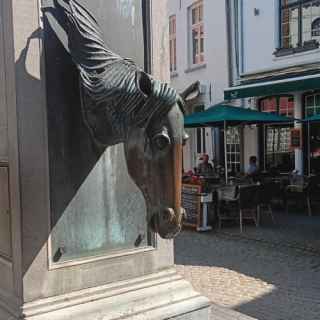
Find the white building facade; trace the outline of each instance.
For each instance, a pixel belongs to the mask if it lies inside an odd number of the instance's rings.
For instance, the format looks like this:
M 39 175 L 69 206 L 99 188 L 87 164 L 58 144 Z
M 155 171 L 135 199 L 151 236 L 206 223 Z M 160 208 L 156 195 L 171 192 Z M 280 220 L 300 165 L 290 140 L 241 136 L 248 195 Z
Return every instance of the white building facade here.
M 225 99 L 240 101 L 248 106 L 264 112 L 272 112 L 298 119 L 303 119 L 320 113 L 320 0 L 227 0 L 227 16 L 229 31 L 228 37 L 230 65 L 232 77 L 232 86 L 225 90 Z M 274 126 L 268 125 L 263 128 L 247 128 L 244 132 L 242 138 L 242 151 L 246 163 L 249 155 L 258 155 L 260 166 L 267 170 L 271 168 L 281 172 L 289 172 L 295 169 L 301 173 L 320 172 L 320 136 L 319 123 L 312 124 L 310 128 L 310 145 L 307 132 L 307 125 L 297 122 Z M 300 143 L 293 144 L 293 137 L 301 136 Z M 307 160 L 310 152 L 312 160 Z
M 169 0 L 169 20 L 171 71 L 171 85 L 180 92 L 196 81 L 200 81 L 200 96 L 192 102 L 192 105 L 188 105 L 187 112 L 199 111 L 222 101 L 225 89 L 229 83 L 227 43 L 226 5 L 225 0 L 202 0 L 198 1 L 192 0 Z M 205 153 L 209 155 L 210 160 L 216 159 L 218 152 L 218 141 L 214 141 L 214 131 L 210 128 L 205 129 L 189 129 L 190 138 L 184 150 L 184 170 L 187 171 L 194 168 L 198 163 L 200 154 Z

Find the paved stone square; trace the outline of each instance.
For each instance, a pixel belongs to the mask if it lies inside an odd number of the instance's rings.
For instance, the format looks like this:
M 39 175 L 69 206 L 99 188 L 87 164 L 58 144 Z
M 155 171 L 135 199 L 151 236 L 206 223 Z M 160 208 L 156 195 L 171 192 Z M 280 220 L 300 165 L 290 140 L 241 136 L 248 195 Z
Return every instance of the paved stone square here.
M 317 246 L 320 235 L 320 217 L 314 217 L 300 220 L 299 215 L 297 224 L 302 223 L 300 229 L 293 226 L 286 228 L 286 224 L 273 228 L 268 225 L 257 229 L 252 226 L 247 226 L 244 235 L 238 235 L 237 227 L 221 229 L 221 232 L 199 233 L 188 230 L 183 231 L 175 240 L 175 262 L 179 273 L 193 284 L 195 288 L 216 304 L 227 307 L 257 319 L 264 320 L 320 320 L 320 255 Z M 303 227 L 306 241 L 300 240 Z M 305 225 L 301 221 L 309 221 Z M 294 236 L 296 230 L 297 240 Z M 318 232 L 315 231 L 318 225 Z

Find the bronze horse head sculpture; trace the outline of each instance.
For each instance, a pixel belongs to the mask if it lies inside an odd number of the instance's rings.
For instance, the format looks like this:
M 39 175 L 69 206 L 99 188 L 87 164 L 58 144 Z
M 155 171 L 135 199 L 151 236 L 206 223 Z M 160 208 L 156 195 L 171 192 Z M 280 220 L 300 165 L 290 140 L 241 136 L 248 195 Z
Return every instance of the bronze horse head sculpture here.
M 65 11 L 68 23 L 67 33 L 68 41 L 68 50 L 79 72 L 81 103 L 83 119 L 95 145 L 102 150 L 119 143 L 124 143 L 128 172 L 144 196 L 147 207 L 147 218 L 150 228 L 164 238 L 173 238 L 181 229 L 184 210 L 181 206 L 182 146 L 187 138 L 183 124 L 183 110 L 184 100 L 176 91 L 167 84 L 159 81 L 144 72 L 132 60 L 123 58 L 109 50 L 104 42 L 102 33 L 95 18 L 82 6 L 74 0 L 68 0 L 68 7 Z

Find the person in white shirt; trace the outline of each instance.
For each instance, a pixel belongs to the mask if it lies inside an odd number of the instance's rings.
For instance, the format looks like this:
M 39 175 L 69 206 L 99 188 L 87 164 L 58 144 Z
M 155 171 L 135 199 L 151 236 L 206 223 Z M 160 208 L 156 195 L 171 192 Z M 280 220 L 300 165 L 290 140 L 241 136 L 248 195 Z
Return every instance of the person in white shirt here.
M 249 176 L 253 176 L 257 175 L 259 170 L 257 164 L 257 157 L 255 156 L 251 156 L 249 159 L 249 164 L 246 174 Z

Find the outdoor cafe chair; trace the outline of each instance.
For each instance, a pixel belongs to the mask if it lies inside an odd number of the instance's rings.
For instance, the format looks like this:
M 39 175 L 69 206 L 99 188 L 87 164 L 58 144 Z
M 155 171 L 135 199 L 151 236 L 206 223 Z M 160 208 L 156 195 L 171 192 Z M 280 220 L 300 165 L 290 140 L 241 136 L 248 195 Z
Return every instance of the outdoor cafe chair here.
M 290 183 L 286 188 L 285 192 L 286 210 L 287 214 L 289 211 L 289 205 L 290 201 L 295 201 L 293 202 L 302 201 L 307 207 L 309 216 L 312 216 L 312 202 L 318 200 L 320 193 L 320 177 L 315 175 L 307 177 L 303 176 L 296 176 L 292 179 Z
M 259 218 L 260 212 L 259 214 L 260 207 L 259 209 L 260 199 L 260 185 L 254 184 L 250 185 L 239 185 L 239 202 L 240 228 L 240 232 L 244 231 L 243 230 L 243 219 L 250 219 L 254 221 L 256 226 L 259 226 Z
M 260 221 L 260 215 L 266 212 L 270 215 L 271 218 L 273 223 L 275 224 L 275 220 L 272 207 L 272 201 L 276 198 L 277 198 L 280 191 L 280 187 L 278 183 L 274 182 L 271 180 L 267 180 L 263 181 L 260 187 L 260 194 L 259 207 L 258 222 L 259 225 Z
M 259 194 L 260 186 L 253 184 L 250 185 L 226 186 L 218 190 L 218 203 L 217 208 L 219 223 L 219 228 L 221 228 L 223 220 L 238 220 L 240 225 L 240 231 L 242 234 L 243 228 L 243 220 L 250 219 L 254 221 L 256 226 L 258 226 L 259 206 Z
M 223 186 L 218 188 L 217 191 L 217 207 L 216 205 L 218 219 L 219 229 L 221 229 L 223 220 L 238 220 L 237 211 L 236 209 L 238 205 L 238 201 L 237 188 L 235 185 L 226 185 L 228 186 Z
M 289 211 L 290 202 L 298 203 L 296 202 L 307 204 L 308 210 L 310 216 L 309 203 L 307 199 L 307 188 L 306 179 L 307 178 L 302 175 L 291 175 L 289 184 L 285 187 L 285 202 L 286 212 L 288 215 Z
M 313 175 L 308 177 L 307 182 L 306 191 L 307 201 L 309 216 L 312 216 L 312 204 L 315 202 L 319 202 L 320 198 L 320 176 L 318 175 Z

